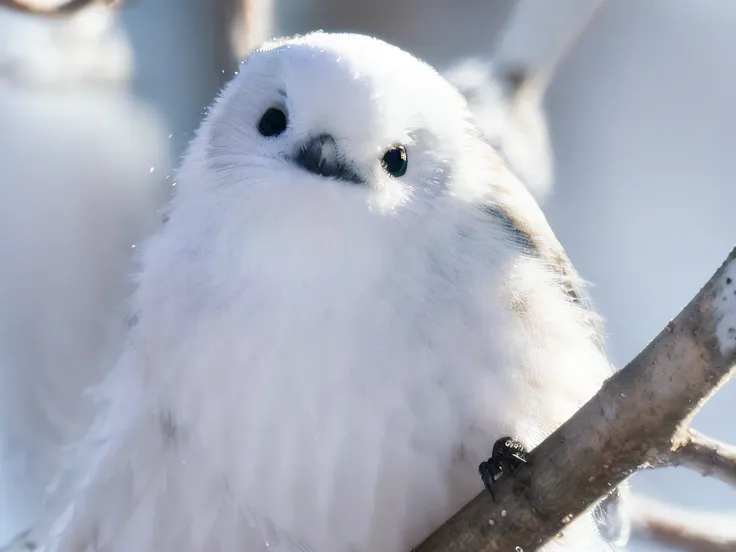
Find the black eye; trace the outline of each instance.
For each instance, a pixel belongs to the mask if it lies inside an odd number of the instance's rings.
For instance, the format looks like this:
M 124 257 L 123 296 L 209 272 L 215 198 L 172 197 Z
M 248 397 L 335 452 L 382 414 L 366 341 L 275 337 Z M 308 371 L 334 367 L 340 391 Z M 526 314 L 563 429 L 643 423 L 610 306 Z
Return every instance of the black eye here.
M 397 178 L 402 176 L 406 173 L 408 161 L 406 149 L 400 145 L 394 146 L 385 153 L 382 159 L 382 164 L 385 170 L 392 176 Z
M 287 126 L 287 119 L 286 115 L 282 110 L 275 108 L 269 108 L 263 115 L 258 125 L 258 130 L 263 136 L 270 137 L 278 136 L 286 130 Z

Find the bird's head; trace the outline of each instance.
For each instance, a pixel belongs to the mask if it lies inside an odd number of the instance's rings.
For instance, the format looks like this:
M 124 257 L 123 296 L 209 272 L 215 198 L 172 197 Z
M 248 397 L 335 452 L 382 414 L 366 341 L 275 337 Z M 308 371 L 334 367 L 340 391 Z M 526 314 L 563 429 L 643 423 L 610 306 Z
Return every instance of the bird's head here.
M 319 198 L 322 194 L 335 195 L 385 213 L 413 200 L 421 202 L 448 193 L 463 193 L 457 185 L 466 181 L 462 174 L 477 170 L 478 135 L 463 97 L 433 69 L 404 51 L 376 39 L 360 35 L 313 33 L 306 36 L 270 42 L 251 54 L 241 66 L 239 73 L 216 102 L 198 138 L 198 162 L 211 172 L 210 185 L 244 188 L 269 186 L 266 194 L 273 198 L 285 192 L 293 196 L 303 193 Z M 325 213 L 311 212 L 317 218 Z
M 215 101 L 188 152 L 178 176 L 165 244 L 180 243 L 190 273 L 192 260 L 201 259 L 204 273 L 198 280 L 232 288 L 231 297 L 242 291 L 244 283 L 267 272 L 280 290 L 299 287 L 289 280 L 297 272 L 304 280 L 330 288 L 337 282 L 367 281 L 400 258 L 421 258 L 424 264 L 447 249 L 481 217 L 499 223 L 483 232 L 483 240 L 504 240 L 511 223 L 496 211 L 490 214 L 480 208 L 498 196 L 499 185 L 508 180 L 508 169 L 477 129 L 464 97 L 431 67 L 398 48 L 374 38 L 351 34 L 313 33 L 305 36 L 274 41 L 253 52 L 243 63 L 238 74 Z

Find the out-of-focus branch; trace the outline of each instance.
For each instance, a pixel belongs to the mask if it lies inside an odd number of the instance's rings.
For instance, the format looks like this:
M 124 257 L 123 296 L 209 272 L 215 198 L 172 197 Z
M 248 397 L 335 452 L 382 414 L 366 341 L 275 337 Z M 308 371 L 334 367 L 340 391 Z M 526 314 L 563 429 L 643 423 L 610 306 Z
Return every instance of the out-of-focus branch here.
M 546 90 L 558 66 L 578 42 L 595 17 L 606 4 L 607 0 L 517 0 L 492 51 L 486 56 L 464 60 L 445 71 L 445 75 L 466 97 L 480 127 L 491 143 L 504 155 L 515 174 L 521 178 L 539 200 L 543 201 L 553 185 L 553 158 L 542 101 Z
M 18 535 L 10 542 L 5 545 L 0 546 L 0 552 L 30 552 L 38 548 L 37 544 L 30 538 L 31 530 L 26 530 Z
M 274 22 L 274 15 L 275 5 L 274 0 L 233 0 L 237 3 L 235 22 L 232 27 L 232 43 L 233 53 L 237 59 L 242 59 L 252 50 L 268 39 L 272 37 Z
M 111 7 L 121 3 L 122 0 L 70 0 L 59 5 L 51 7 L 41 6 L 34 3 L 20 0 L 0 0 L 0 7 L 4 7 L 25 13 L 45 16 L 58 17 L 69 16 L 93 4 L 101 3 Z
M 630 504 L 634 535 L 662 543 L 679 550 L 690 552 L 733 552 L 736 548 L 736 511 L 730 513 L 694 511 L 673 507 L 653 500 L 636 497 Z
M 608 380 L 594 397 L 532 452 L 530 460 L 516 476 L 503 478 L 497 483 L 495 503 L 488 492 L 481 493 L 419 546 L 416 552 L 488 552 L 500 550 L 535 550 L 564 531 L 565 526 L 638 469 L 666 464 L 670 453 L 683 447 L 691 440 L 687 426 L 700 408 L 734 372 L 736 355 L 736 247 L 724 263 L 694 298 L 636 358 Z
M 686 440 L 675 449 L 662 452 L 661 460 L 665 466 L 682 466 L 700 473 L 704 476 L 715 478 L 736 487 L 736 447 L 718 441 L 703 435 L 692 429 L 687 432 Z
M 559 64 L 579 40 L 594 18 L 605 4 L 607 0 L 556 0 L 552 2 L 545 0 L 518 0 L 493 53 L 492 65 L 495 78 L 505 86 L 507 93 L 513 95 L 522 87 L 530 84 L 541 93 L 546 87 Z

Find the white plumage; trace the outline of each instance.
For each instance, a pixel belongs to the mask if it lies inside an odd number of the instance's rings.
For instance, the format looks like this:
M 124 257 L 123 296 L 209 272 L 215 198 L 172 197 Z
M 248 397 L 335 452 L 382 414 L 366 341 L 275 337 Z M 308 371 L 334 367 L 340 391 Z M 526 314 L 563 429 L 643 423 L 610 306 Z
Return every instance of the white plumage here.
M 317 33 L 269 44 L 252 54 L 208 114 L 181 167 L 167 225 L 143 247 L 139 287 L 131 305 L 138 321 L 124 355 L 99 392 L 110 404 L 82 448 L 94 459 L 82 466 L 42 544 L 46 552 L 260 551 L 268 546 L 277 550 L 407 552 L 482 489 L 477 464 L 489 456 L 495 439 L 508 434 L 533 447 L 589 398 L 611 371 L 600 346 L 595 315 L 587 308 L 580 283 L 536 204 L 476 129 L 464 99 L 432 69 L 392 46 L 364 36 Z M 589 551 L 607 547 L 590 516 L 573 523 L 562 542 L 566 550 Z M 407 148 L 407 174 L 391 177 L 381 162 L 385 152 L 399 143 Z M 259 121 L 270 107 L 286 114 L 287 129 L 268 138 L 259 132 Z M 318 139 L 317 158 L 304 157 Z

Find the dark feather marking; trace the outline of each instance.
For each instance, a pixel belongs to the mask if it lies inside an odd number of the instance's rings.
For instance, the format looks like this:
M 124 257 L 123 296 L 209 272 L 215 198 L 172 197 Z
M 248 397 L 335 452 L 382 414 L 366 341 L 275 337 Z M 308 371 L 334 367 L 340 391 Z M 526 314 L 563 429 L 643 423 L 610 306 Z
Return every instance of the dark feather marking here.
M 580 282 L 576 271 L 561 246 L 557 241 L 549 228 L 543 229 L 550 233 L 551 237 L 546 240 L 535 231 L 528 227 L 522 219 L 515 217 L 512 211 L 499 203 L 483 205 L 482 209 L 485 214 L 492 216 L 496 223 L 501 225 L 513 243 L 517 244 L 523 254 L 534 256 L 544 263 L 547 268 L 559 276 L 558 284 L 562 292 L 566 294 L 571 301 L 579 306 L 588 313 L 588 323 L 593 330 L 593 339 L 599 349 L 604 350 L 603 339 L 598 316 L 586 291 Z M 518 309 L 520 313 L 524 311 L 520 304 L 511 306 Z
M 576 271 L 562 249 L 553 255 L 549 262 L 549 266 L 559 274 L 563 278 L 561 285 L 564 291 L 572 301 L 582 306 L 588 307 L 585 291 L 578 286 Z
M 162 411 L 159 415 L 159 421 L 161 433 L 165 442 L 169 444 L 173 444 L 177 441 L 179 432 L 173 413 L 169 411 Z
M 562 250 L 556 251 L 546 251 L 541 245 L 536 243 L 534 234 L 524 226 L 522 222 L 514 217 L 500 205 L 486 205 L 482 207 L 484 212 L 494 217 L 510 237 L 512 242 L 516 244 L 521 248 L 523 253 L 535 256 L 546 262 L 548 268 L 558 273 L 562 278 L 561 284 L 564 291 L 576 304 L 585 305 L 585 292 L 578 286 L 574 269 Z
M 125 322 L 128 329 L 132 329 L 133 328 L 138 324 L 140 317 L 140 312 L 135 312 L 126 317 Z
M 508 235 L 511 241 L 517 245 L 526 253 L 530 255 L 538 255 L 538 251 L 531 234 L 513 219 L 508 212 L 498 205 L 487 205 L 482 206 L 483 211 L 495 219 L 495 220 Z

